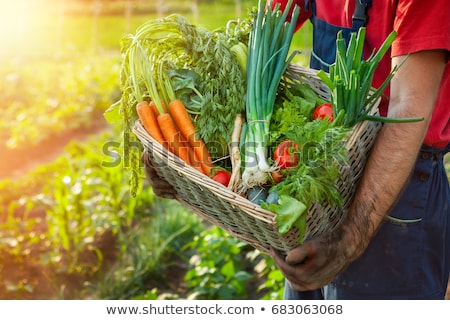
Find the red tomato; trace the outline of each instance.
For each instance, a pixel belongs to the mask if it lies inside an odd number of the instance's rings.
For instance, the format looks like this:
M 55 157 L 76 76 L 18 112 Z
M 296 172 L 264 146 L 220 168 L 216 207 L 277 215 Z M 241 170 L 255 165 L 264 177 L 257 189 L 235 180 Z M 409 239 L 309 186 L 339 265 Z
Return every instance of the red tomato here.
M 227 172 L 229 171 L 222 170 L 218 170 L 214 175 L 212 179 L 220 183 L 225 186 L 228 186 L 229 183 L 231 178 L 231 173 Z
M 329 122 L 332 122 L 334 117 L 331 103 L 326 103 L 321 105 L 320 105 L 314 109 L 313 116 L 312 115 L 313 120 L 320 118 L 323 119 L 328 118 Z
M 296 166 L 298 162 L 298 145 L 294 142 L 289 140 L 285 140 L 278 145 L 275 150 L 274 155 L 274 160 L 281 169 L 284 169 Z

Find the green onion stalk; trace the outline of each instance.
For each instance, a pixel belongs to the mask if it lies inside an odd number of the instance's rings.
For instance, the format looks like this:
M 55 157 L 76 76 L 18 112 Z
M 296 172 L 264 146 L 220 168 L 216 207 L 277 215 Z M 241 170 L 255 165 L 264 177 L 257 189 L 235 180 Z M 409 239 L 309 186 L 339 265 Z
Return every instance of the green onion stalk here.
M 384 41 L 378 50 L 374 50 L 370 56 L 366 59 L 363 58 L 363 49 L 365 41 L 366 29 L 362 26 L 358 31 L 351 33 L 348 45 L 343 37 L 342 31 L 338 32 L 336 40 L 336 56 L 335 61 L 330 67 L 328 75 L 323 70 L 319 70 L 317 74 L 322 81 L 330 88 L 331 100 L 335 117 L 334 125 L 339 126 L 354 127 L 358 122 L 366 120 L 384 122 L 392 122 L 396 123 L 421 121 L 424 118 L 391 118 L 374 115 L 371 114 L 373 109 L 377 104 L 391 80 L 404 61 L 393 68 L 378 88 L 373 88 L 372 83 L 375 71 L 384 56 L 390 48 L 397 35 L 395 31 L 391 32 Z
M 286 70 L 296 53 L 295 51 L 289 54 L 291 44 L 300 10 L 296 4 L 293 10 L 290 22 L 287 18 L 292 6 L 292 0 L 289 0 L 284 11 L 279 10 L 281 5 L 277 4 L 272 8 L 272 2 L 266 8 L 264 0 L 259 0 L 258 11 L 249 36 L 247 67 L 246 119 L 245 128 L 240 141 L 244 141 L 242 186 L 244 190 L 267 182 L 269 173 L 274 169 L 269 164 L 267 156 L 269 137 L 269 126 L 279 85 Z

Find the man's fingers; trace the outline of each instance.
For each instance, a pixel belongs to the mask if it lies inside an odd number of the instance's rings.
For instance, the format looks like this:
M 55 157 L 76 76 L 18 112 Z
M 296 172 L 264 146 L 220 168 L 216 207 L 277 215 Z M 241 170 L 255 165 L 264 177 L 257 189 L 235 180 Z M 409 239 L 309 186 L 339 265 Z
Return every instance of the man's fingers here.
M 157 196 L 165 198 L 174 199 L 176 193 L 172 186 L 165 180 L 159 177 L 156 171 L 153 167 L 148 153 L 144 151 L 145 152 L 141 155 L 141 159 L 144 164 L 144 169 L 147 179 L 152 187 L 153 191 Z
M 311 285 L 308 282 L 303 280 L 304 276 L 301 271 L 302 271 L 298 264 L 294 265 L 287 263 L 284 255 L 272 248 L 271 250 L 272 256 L 279 269 L 282 273 L 288 282 L 292 289 L 300 291 L 309 290 Z
M 286 262 L 289 264 L 294 265 L 304 263 L 307 258 L 308 258 L 310 250 L 309 250 L 304 246 L 299 246 L 289 251 L 286 257 Z
M 286 263 L 285 261 L 285 257 L 279 251 L 272 247 L 270 248 L 272 257 L 277 265 L 280 265 Z

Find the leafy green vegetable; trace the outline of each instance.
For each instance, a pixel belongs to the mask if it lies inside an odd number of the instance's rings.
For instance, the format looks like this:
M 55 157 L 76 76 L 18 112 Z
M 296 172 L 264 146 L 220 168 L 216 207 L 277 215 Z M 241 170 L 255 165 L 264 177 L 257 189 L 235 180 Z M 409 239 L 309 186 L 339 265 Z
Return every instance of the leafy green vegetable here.
M 277 223 L 280 233 L 287 232 L 293 224 L 297 227 L 302 226 L 299 241 L 303 239 L 306 226 L 302 225 L 307 219 L 300 214 L 314 203 L 327 204 L 340 207 L 343 205 L 342 198 L 337 187 L 337 182 L 340 177 L 339 167 L 348 162 L 345 145 L 345 139 L 350 129 L 342 126 L 336 127 L 326 119 L 319 119 L 309 122 L 306 117 L 298 116 L 299 122 L 297 127 L 292 120 L 290 130 L 285 132 L 283 136 L 299 145 L 298 156 L 299 161 L 296 167 L 283 170 L 284 179 L 270 188 L 270 192 L 275 192 L 280 195 L 280 199 L 284 197 L 284 204 L 281 208 L 275 205 L 267 207 L 277 214 Z M 284 217 L 278 217 L 281 213 Z
M 307 208 L 305 204 L 292 197 L 285 195 L 281 195 L 277 203 L 268 204 L 264 202 L 261 203 L 261 207 L 269 210 L 276 213 L 276 219 L 278 230 L 280 234 L 284 234 L 288 232 L 292 227 L 298 228 L 301 234 L 304 234 L 306 227 Z M 301 241 L 303 237 L 299 237 L 299 241 Z
M 172 84 L 175 95 L 183 102 L 189 113 L 193 115 L 197 115 L 201 113 L 201 108 L 204 104 L 204 99 L 202 95 L 198 90 L 200 79 L 199 75 L 192 70 L 188 69 L 177 69 L 175 70 L 169 70 L 168 75 Z
M 336 186 L 336 181 L 340 177 L 339 164 L 344 164 L 348 161 L 346 156 L 345 139 L 349 131 L 349 128 L 340 127 L 336 127 L 327 120 L 318 119 L 306 123 L 295 130 L 286 133 L 286 137 L 296 143 L 299 147 L 299 164 L 294 168 L 284 171 L 285 179 L 272 187 L 272 190 L 279 193 L 280 195 L 285 194 L 292 196 L 306 204 L 308 207 L 314 202 L 324 203 L 325 201 L 331 204 L 341 205 L 342 199 Z
M 208 146 L 215 146 L 210 151 L 212 158 L 219 158 L 227 154 L 236 114 L 243 112 L 245 107 L 245 78 L 241 71 L 240 65 L 232 53 L 230 36 L 222 32 L 211 32 L 203 28 L 193 26 L 182 20 L 180 24 L 180 30 L 185 41 L 187 54 L 192 57 L 191 65 L 193 70 L 200 76 L 199 89 L 205 101 L 195 124 L 200 135 Z M 179 21 L 182 16 L 178 16 Z
M 318 106 L 327 102 L 327 101 L 318 96 L 318 94 L 312 89 L 310 85 L 306 83 L 301 83 L 303 84 L 298 84 L 291 87 L 288 89 L 286 94 L 289 99 L 292 96 L 296 96 L 301 97 L 308 101 L 312 102 L 317 106 Z M 307 116 L 307 111 L 306 113 L 302 113 Z
M 323 99 L 318 96 L 308 84 L 302 84 L 297 84 L 291 87 L 285 87 L 280 93 L 276 101 L 270 125 L 270 145 L 273 146 L 279 142 L 286 139 L 286 132 L 294 131 L 300 126 L 302 126 L 311 119 L 311 115 L 315 107 L 325 102 Z
M 263 207 L 277 214 L 276 219 L 280 233 L 286 233 L 293 225 L 300 230 L 299 243 L 303 240 L 306 230 L 307 209 L 314 203 L 342 206 L 342 198 L 337 188 L 336 183 L 340 177 L 339 167 L 348 163 L 345 139 L 351 129 L 333 124 L 326 119 L 311 120 L 311 115 L 315 107 L 326 102 L 306 83 L 297 83 L 293 85 L 282 87 L 276 101 L 274 113 L 270 125 L 270 144 L 273 149 L 283 140 L 291 140 L 299 146 L 297 153 L 298 163 L 295 167 L 282 170 L 285 179 L 270 188 L 270 192 L 279 194 L 285 200 L 281 203 L 270 205 L 266 203 L 262 204 Z

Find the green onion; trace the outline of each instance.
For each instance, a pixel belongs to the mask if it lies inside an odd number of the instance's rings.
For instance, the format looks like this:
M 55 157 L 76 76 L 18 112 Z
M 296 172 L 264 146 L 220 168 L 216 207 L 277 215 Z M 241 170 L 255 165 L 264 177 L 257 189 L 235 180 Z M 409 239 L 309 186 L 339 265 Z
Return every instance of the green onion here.
M 340 114 L 344 112 L 345 116 L 339 118 L 339 123 L 335 122 L 335 125 L 343 125 L 349 127 L 353 126 L 360 121 L 364 120 L 386 122 L 411 122 L 424 120 L 421 118 L 390 118 L 372 115 L 372 110 L 395 74 L 402 64 L 396 66 L 392 69 L 378 89 L 372 88 L 372 83 L 375 71 L 381 60 L 387 52 L 395 39 L 397 35 L 395 31 L 391 32 L 378 50 L 373 52 L 370 57 L 365 60 L 363 58 L 363 50 L 366 32 L 365 26 L 358 30 L 358 33 L 351 33 L 348 45 L 346 44 L 341 31 L 337 34 L 336 43 L 336 55 L 335 62 L 330 67 L 328 75 L 322 70 L 318 71 L 318 76 L 330 90 L 331 97 L 335 119 Z
M 269 136 L 269 126 L 274 107 L 276 96 L 280 82 L 286 70 L 296 53 L 295 51 L 289 55 L 290 46 L 299 14 L 299 6 L 295 6 L 292 12 L 291 21 L 286 21 L 292 5 L 293 0 L 289 0 L 284 11 L 279 10 L 280 5 L 276 4 L 272 10 L 272 2 L 266 7 L 266 1 L 259 0 L 257 16 L 253 24 L 249 37 L 247 68 L 246 120 L 246 134 L 243 138 L 246 142 L 243 161 L 244 169 L 242 180 L 244 189 L 263 184 L 267 181 L 271 168 L 267 159 L 267 151 Z

